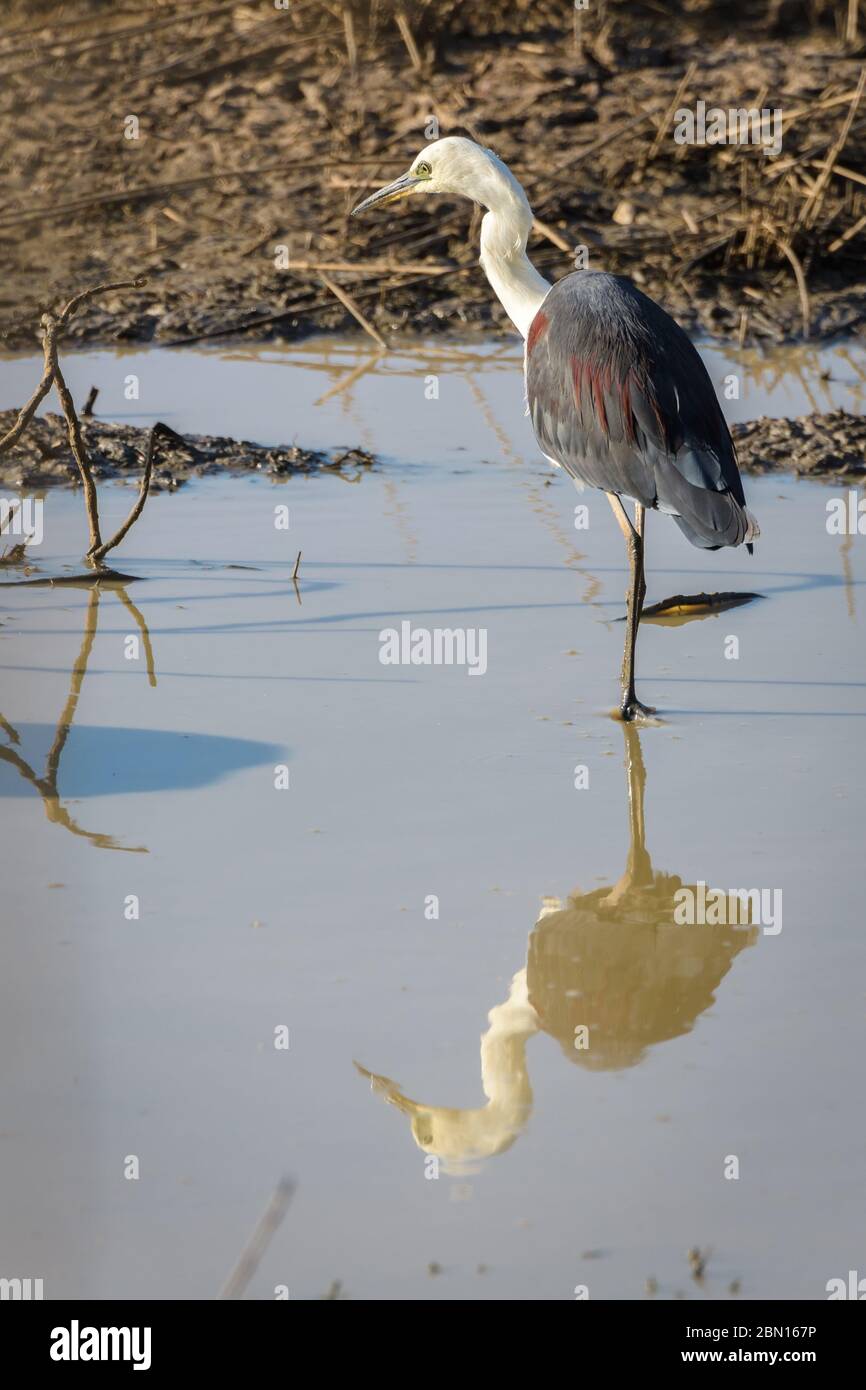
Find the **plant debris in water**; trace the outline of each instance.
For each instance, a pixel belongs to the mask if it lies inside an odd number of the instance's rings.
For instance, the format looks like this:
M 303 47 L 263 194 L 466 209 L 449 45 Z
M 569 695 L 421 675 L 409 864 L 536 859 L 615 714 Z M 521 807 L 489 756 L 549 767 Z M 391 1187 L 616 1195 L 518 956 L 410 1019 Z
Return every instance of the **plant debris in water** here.
M 857 482 L 866 474 L 866 418 L 839 409 L 825 413 L 814 412 L 797 418 L 766 418 L 735 424 L 732 430 L 742 471 L 755 473 L 792 472 L 800 477 Z
M 327 470 L 352 482 L 376 464 L 374 456 L 360 447 L 333 454 L 291 446 L 267 446 L 220 436 L 180 435 L 169 431 L 170 437 L 164 438 L 154 464 L 150 491 L 173 490 L 191 478 L 227 471 L 259 472 L 274 478 Z M 36 487 L 80 482 L 78 469 L 69 447 L 65 420 L 59 414 L 34 417 L 22 438 L 5 454 L 0 456 L 0 485 L 7 487 Z M 82 420 L 82 431 L 95 479 L 129 478 L 138 482 L 149 432 L 146 428 L 92 419 Z M 17 411 L 0 412 L 0 436 L 14 423 Z

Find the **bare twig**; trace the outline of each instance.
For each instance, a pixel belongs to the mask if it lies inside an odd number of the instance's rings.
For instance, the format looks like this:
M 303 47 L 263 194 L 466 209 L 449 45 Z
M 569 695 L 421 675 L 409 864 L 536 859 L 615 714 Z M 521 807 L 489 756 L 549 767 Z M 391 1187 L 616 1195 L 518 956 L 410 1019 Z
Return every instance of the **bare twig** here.
M 292 271 L 341 272 L 354 272 L 364 274 L 379 274 L 408 275 L 414 274 L 435 275 L 443 275 L 452 273 L 458 268 L 453 265 L 436 262 L 413 261 L 394 263 L 382 260 L 364 262 L 340 261 L 297 260 L 291 259 L 288 268 Z
M 108 542 L 100 543 L 88 551 L 88 558 L 96 565 L 100 564 L 107 553 L 122 541 L 141 513 L 147 499 L 152 473 L 157 438 L 168 438 L 174 435 L 162 422 L 156 422 L 150 431 L 145 458 L 144 469 L 137 498 L 126 519 Z
M 670 122 L 681 104 L 682 100 L 694 77 L 696 69 L 696 64 L 693 60 L 689 65 L 678 86 L 669 106 L 658 127 L 648 153 L 647 160 L 651 161 L 656 157 L 666 135 Z
M 347 3 L 343 8 L 343 17 L 345 40 L 349 67 L 352 74 L 356 73 L 358 53 L 354 27 L 354 18 L 350 7 Z
M 858 20 L 859 0 L 848 0 L 848 4 L 846 28 L 846 43 L 853 44 L 857 43 L 858 27 Z
M 145 470 L 138 498 L 125 522 L 108 542 L 103 542 L 100 529 L 97 490 L 81 426 L 73 400 L 58 360 L 58 337 L 80 307 L 98 295 L 116 290 L 144 287 L 147 277 L 138 277 L 132 281 L 108 282 L 82 291 L 72 297 L 58 314 L 47 309 L 42 315 L 43 375 L 37 388 L 27 405 L 20 411 L 14 425 L 0 441 L 0 453 L 10 448 L 22 435 L 32 419 L 39 404 L 53 384 L 56 389 L 66 423 L 68 441 L 79 472 L 83 488 L 89 532 L 89 545 L 86 558 L 95 567 L 100 566 L 104 556 L 121 541 L 140 514 L 146 500 L 152 469 L 154 445 L 158 433 L 168 428 L 158 423 L 152 429 L 145 462 Z M 90 414 L 98 390 L 93 387 L 84 409 L 84 415 Z
M 866 185 L 866 175 L 838 163 L 832 168 L 832 173 L 836 176 L 849 181 L 857 183 L 861 185 Z M 819 169 L 823 169 L 827 167 L 827 162 L 812 161 L 811 167 Z
M 422 60 L 409 23 L 402 9 L 397 9 L 395 16 L 395 21 L 408 53 L 412 66 L 416 71 L 420 71 L 422 67 Z
M 764 221 L 761 226 L 768 236 L 773 239 L 788 260 L 793 270 L 798 290 L 800 296 L 804 338 L 808 338 L 810 333 L 811 310 L 807 284 L 802 264 L 788 241 L 777 232 L 769 222 Z
M 856 222 L 830 244 L 827 249 L 827 254 L 833 254 L 854 237 L 866 226 L 866 215 L 859 218 Z
M 792 234 L 802 225 L 808 225 L 818 207 L 825 188 L 831 176 L 836 160 L 841 153 L 846 142 L 866 84 L 866 64 L 862 69 L 854 96 L 836 140 L 831 149 L 824 167 L 816 182 L 815 186 L 807 198 L 794 225 Z
M 544 237 L 559 249 L 571 256 L 574 252 L 574 246 L 567 241 L 564 237 L 547 223 L 536 217 L 533 222 L 533 229 L 540 235 Z
M 82 305 L 99 295 L 118 290 L 133 288 L 142 288 L 146 286 L 148 281 L 146 276 L 139 276 L 130 281 L 107 282 L 80 292 L 71 298 L 62 310 L 58 320 L 58 328 L 63 328 Z
M 77 465 L 83 486 L 89 531 L 90 543 L 86 558 L 91 558 L 102 546 L 98 512 L 98 502 L 95 484 L 86 447 L 83 440 L 80 423 L 76 414 L 72 397 L 57 361 L 56 346 L 57 321 L 45 314 L 43 321 L 46 325 L 45 337 L 46 353 L 51 352 L 54 366 L 54 381 L 66 421 L 69 444 Z
M 53 368 L 46 357 L 41 380 L 36 389 L 28 402 L 20 411 L 15 423 L 10 429 L 0 440 L 0 453 L 4 452 L 13 446 L 24 432 L 42 400 L 47 394 L 51 387 L 53 380 Z
M 270 1242 L 280 1225 L 287 1211 L 294 1193 L 294 1184 L 284 1176 L 278 1183 L 265 1211 L 256 1226 L 240 1257 L 218 1296 L 220 1300 L 240 1299 L 254 1275 Z
M 352 315 L 361 326 L 383 349 L 387 349 L 387 345 L 383 337 L 364 315 L 352 297 L 325 274 L 320 272 L 319 277 L 325 286 L 344 306 Z

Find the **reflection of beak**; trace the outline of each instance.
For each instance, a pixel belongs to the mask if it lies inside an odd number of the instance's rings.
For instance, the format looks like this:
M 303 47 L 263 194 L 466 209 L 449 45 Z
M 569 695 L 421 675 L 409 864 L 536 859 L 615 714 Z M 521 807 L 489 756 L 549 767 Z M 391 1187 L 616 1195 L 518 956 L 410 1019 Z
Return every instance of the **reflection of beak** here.
M 424 1109 L 419 1103 L 404 1096 L 401 1091 L 398 1083 L 382 1075 L 372 1073 L 355 1060 L 354 1065 L 359 1073 L 370 1081 L 371 1089 L 397 1108 L 404 1114 L 416 1115 Z
M 355 216 L 375 205 L 393 202 L 407 196 L 422 180 L 407 172 L 391 183 L 380 189 L 357 205 L 352 211 L 351 216 Z

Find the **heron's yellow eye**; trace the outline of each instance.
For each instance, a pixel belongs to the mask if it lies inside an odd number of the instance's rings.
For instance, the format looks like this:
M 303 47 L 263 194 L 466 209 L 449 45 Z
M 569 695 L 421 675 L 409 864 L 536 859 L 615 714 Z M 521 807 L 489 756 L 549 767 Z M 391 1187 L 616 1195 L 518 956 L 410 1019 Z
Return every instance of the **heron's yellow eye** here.
M 432 172 L 431 167 L 428 162 L 422 161 L 415 166 L 414 173 L 416 177 L 429 178 Z

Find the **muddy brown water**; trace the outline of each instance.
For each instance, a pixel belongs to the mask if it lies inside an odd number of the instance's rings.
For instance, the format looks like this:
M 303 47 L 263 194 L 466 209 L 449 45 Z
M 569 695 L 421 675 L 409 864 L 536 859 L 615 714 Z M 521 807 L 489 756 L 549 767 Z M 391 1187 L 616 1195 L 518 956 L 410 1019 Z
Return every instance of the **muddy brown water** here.
M 381 455 L 382 468 L 350 486 L 338 478 L 210 479 L 152 499 L 115 560 L 140 581 L 96 594 L 70 587 L 0 589 L 0 811 L 4 851 L 0 1275 L 44 1278 L 46 1297 L 211 1297 L 219 1290 L 284 1172 L 298 1184 L 292 1204 L 249 1287 L 248 1297 L 319 1297 L 338 1279 L 349 1298 L 574 1298 L 641 1298 L 651 1276 L 661 1297 L 726 1298 L 735 1280 L 744 1297 L 816 1297 L 864 1259 L 862 1055 L 866 994 L 862 921 L 865 537 L 827 534 L 828 486 L 770 477 L 746 483 L 763 531 L 756 554 L 693 551 L 666 518 L 650 517 L 648 601 L 709 589 L 757 589 L 763 601 L 680 625 L 646 624 L 639 642 L 640 689 L 664 722 L 630 735 L 608 717 L 616 695 L 625 573 L 621 539 L 603 497 L 576 494 L 538 458 L 524 414 L 515 350 L 371 361 L 355 341 L 275 351 L 92 353 L 66 360 L 75 393 L 97 383 L 106 416 L 324 449 L 360 443 Z M 756 362 L 707 353 L 716 381 L 739 369 L 745 389 L 730 418 L 863 403 L 864 356 L 850 345 Z M 402 625 L 486 631 L 486 669 L 380 663 L 380 633 Z M 80 497 L 60 490 L 46 496 L 40 574 L 73 574 L 85 542 Z M 731 926 L 676 923 L 679 891 L 764 889 L 767 917 Z M 35 362 L 4 360 L 0 406 L 23 400 Z M 101 492 L 107 520 L 120 519 L 133 493 L 114 484 Z M 710 1251 L 702 1282 L 692 1279 L 686 1251 Z M 275 530 L 275 506 L 289 506 L 290 530 Z M 129 376 L 138 376 L 139 401 L 123 400 Z M 588 505 L 588 529 L 573 528 L 579 504 Z M 299 594 L 290 576 L 302 549 Z

